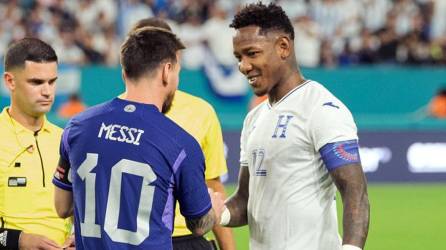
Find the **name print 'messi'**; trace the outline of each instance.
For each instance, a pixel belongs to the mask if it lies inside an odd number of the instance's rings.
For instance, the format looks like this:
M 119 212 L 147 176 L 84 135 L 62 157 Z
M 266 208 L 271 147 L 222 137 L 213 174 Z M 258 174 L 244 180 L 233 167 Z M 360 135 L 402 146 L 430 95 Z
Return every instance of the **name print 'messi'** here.
M 107 125 L 103 123 L 102 123 L 98 134 L 98 138 L 103 138 L 107 140 L 122 142 L 129 143 L 127 144 L 139 145 L 139 141 L 141 137 L 141 136 L 144 132 L 145 131 L 137 128 L 131 128 L 124 125 L 115 124 L 111 124 Z

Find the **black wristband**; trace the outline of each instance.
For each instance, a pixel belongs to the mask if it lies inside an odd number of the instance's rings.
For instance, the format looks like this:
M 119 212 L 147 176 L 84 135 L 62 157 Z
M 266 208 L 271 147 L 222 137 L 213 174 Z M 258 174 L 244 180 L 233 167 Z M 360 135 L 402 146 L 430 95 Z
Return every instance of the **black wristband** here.
M 0 249 L 4 249 L 17 250 L 19 249 L 19 239 L 21 232 L 21 230 L 7 229 L 0 229 Z

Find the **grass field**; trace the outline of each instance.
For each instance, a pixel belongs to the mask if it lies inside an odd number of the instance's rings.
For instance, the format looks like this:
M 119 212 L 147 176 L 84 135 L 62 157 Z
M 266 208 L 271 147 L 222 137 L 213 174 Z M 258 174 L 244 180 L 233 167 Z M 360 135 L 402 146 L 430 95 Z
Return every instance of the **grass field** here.
M 369 234 L 365 249 L 370 250 L 446 250 L 446 183 L 442 184 L 369 184 L 369 198 L 371 206 L 371 217 Z M 249 234 L 247 226 L 234 229 L 238 250 L 249 250 L 248 243 Z M 338 212 L 340 220 L 342 220 L 340 212 L 341 208 L 338 201 Z M 233 193 L 234 187 L 228 187 L 228 193 Z

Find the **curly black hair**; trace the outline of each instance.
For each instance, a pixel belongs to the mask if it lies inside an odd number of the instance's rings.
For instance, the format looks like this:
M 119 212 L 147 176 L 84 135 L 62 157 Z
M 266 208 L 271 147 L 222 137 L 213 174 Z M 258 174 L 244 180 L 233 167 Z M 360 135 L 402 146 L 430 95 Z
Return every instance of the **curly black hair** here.
M 268 6 L 259 1 L 258 3 L 250 4 L 245 7 L 236 14 L 233 19 L 229 27 L 237 29 L 252 25 L 259 26 L 264 33 L 270 30 L 280 30 L 284 32 L 289 35 L 292 40 L 294 40 L 294 30 L 290 20 L 286 14 L 281 7 L 275 4 L 271 3 Z

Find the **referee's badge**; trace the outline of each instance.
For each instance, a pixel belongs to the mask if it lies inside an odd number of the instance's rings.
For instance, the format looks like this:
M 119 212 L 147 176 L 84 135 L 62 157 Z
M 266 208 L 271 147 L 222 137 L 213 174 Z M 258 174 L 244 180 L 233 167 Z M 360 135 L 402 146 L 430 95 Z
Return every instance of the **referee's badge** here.
M 11 187 L 26 187 L 27 181 L 26 177 L 9 177 L 8 182 L 8 186 Z

